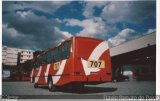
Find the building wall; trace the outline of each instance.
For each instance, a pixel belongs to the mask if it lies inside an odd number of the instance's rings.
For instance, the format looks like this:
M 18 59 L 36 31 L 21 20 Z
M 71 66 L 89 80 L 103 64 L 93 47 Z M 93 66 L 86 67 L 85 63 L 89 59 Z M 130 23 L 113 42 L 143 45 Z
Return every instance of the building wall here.
M 2 63 L 5 63 L 6 55 L 6 51 L 4 50 L 2 50 Z
M 33 58 L 33 51 L 31 50 L 23 50 L 25 49 L 21 50 L 20 55 L 20 63 L 24 63 L 25 61 L 30 60 Z
M 18 53 L 18 49 L 16 48 L 4 48 L 2 51 L 2 59 L 4 64 L 7 65 L 11 65 L 16 66 L 17 64 Z
M 31 50 L 22 49 L 14 48 L 10 48 L 6 47 L 8 48 L 3 48 L 2 51 L 2 63 L 5 65 L 16 66 L 17 64 L 18 63 L 23 63 L 28 60 L 31 60 L 33 57 L 33 51 Z M 18 62 L 18 58 L 18 57 L 20 54 L 20 58 Z

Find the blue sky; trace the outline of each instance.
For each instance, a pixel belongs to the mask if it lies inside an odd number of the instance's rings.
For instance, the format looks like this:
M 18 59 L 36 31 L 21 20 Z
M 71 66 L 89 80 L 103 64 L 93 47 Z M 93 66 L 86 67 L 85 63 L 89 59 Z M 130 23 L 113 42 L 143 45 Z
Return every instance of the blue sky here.
M 11 1 L 2 1 L 2 42 L 3 46 L 32 49 L 37 50 L 43 50 L 53 46 L 64 40 L 73 36 L 78 36 L 93 37 L 101 39 L 108 41 L 110 46 L 112 47 L 128 41 L 146 34 L 156 31 L 156 1 L 150 0 L 152 1 L 36 1 L 19 1 L 15 2 Z

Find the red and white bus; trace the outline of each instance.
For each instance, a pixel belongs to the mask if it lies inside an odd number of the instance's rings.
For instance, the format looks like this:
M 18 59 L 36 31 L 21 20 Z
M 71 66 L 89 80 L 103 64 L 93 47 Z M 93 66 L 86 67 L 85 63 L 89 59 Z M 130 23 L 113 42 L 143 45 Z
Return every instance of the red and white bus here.
M 35 58 L 33 60 L 33 68 L 30 76 L 31 78 L 31 82 L 35 84 L 33 85 L 38 88 L 38 85 L 48 85 L 49 90 L 53 91 L 55 87 L 60 87 L 66 85 L 74 85 L 79 84 L 77 85 L 93 84 L 97 84 L 105 82 L 109 82 L 112 81 L 111 59 L 108 44 L 108 42 L 103 40 L 93 38 L 81 37 L 70 37 L 72 38 L 65 40 L 67 41 L 62 42 L 58 45 L 44 52 Z

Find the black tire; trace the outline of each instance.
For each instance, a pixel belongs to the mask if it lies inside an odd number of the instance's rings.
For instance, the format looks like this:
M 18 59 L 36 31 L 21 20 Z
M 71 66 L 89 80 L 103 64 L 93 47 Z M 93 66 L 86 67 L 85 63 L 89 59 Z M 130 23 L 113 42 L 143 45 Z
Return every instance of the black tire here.
M 50 92 L 51 90 L 51 92 L 55 90 L 55 86 L 53 85 L 53 81 L 51 77 L 49 77 L 48 82 L 48 88 Z
M 35 77 L 32 77 L 32 82 L 30 83 L 34 83 L 35 81 Z
M 34 85 L 34 88 L 38 88 L 38 84 L 36 82 Z

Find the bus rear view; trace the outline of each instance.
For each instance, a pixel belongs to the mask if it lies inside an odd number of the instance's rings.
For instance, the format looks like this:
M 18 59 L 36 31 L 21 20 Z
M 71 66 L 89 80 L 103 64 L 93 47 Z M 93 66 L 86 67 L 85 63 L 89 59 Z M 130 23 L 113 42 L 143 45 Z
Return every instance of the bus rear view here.
M 80 37 L 75 37 L 74 42 L 74 53 L 73 53 L 75 57 L 74 58 L 74 72 L 77 73 L 77 76 L 75 76 L 75 81 L 81 81 L 85 83 L 86 84 L 98 84 L 100 83 L 112 81 L 112 77 L 111 62 L 109 49 L 107 41 L 92 38 Z M 79 77 L 78 75 L 79 73 Z
M 109 49 L 107 41 L 102 40 L 93 38 L 81 37 L 72 37 L 54 47 L 50 48 L 50 49 L 45 51 L 33 60 L 33 68 L 31 74 L 31 82 L 35 84 L 33 85 L 38 88 L 38 85 L 48 85 L 49 90 L 54 90 L 54 89 L 59 87 L 71 85 L 74 87 L 82 87 L 86 84 L 97 84 L 105 82 L 109 82 L 112 81 L 112 77 L 111 62 Z

